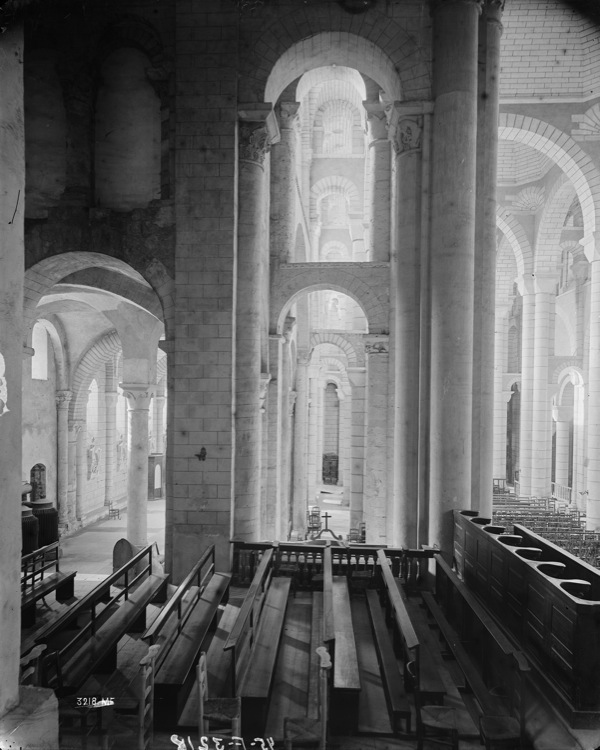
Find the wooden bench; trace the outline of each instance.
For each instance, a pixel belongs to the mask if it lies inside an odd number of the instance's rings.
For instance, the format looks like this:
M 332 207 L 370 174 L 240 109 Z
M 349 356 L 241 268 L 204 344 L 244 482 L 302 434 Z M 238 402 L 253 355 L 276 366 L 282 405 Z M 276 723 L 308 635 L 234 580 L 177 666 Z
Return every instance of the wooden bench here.
M 274 547 L 264 551 L 236 620 L 224 648 L 231 653 L 231 695 L 242 697 L 242 731 L 244 735 L 260 736 L 264 733 L 273 673 L 283 626 L 291 582 L 289 577 L 273 577 Z
M 34 627 L 36 620 L 36 602 L 56 591 L 56 600 L 60 602 L 66 602 L 74 597 L 74 580 L 76 572 L 65 573 L 60 571 L 59 562 L 59 543 L 55 542 L 22 557 L 21 562 L 21 628 Z
M 406 731 L 410 734 L 411 712 L 410 703 L 405 693 L 404 684 L 389 635 L 384 615 L 377 592 L 369 589 L 366 593 L 367 603 L 384 691 L 393 733 L 398 733 L 401 719 L 406 722 Z
M 152 574 L 152 546 L 149 545 L 46 627 L 35 637 L 36 643 L 47 644 L 47 655 L 44 659 L 42 681 L 43 686 L 55 689 L 60 697 L 76 692 L 93 672 L 109 674 L 117 668 L 117 644 L 124 634 L 130 632 L 143 632 L 146 627 L 146 607 L 152 601 L 164 601 L 168 576 Z M 119 580 L 124 584 L 115 596 L 111 596 L 111 588 Z M 100 610 L 99 603 L 104 603 L 104 608 Z
M 231 577 L 229 573 L 215 572 L 215 548 L 212 544 L 204 553 L 180 585 L 151 626 L 142 637 L 149 645 L 159 645 L 154 683 L 155 721 L 157 726 L 176 726 L 195 682 L 195 670 L 202 651 L 206 649 L 208 632 L 216 627 L 219 604 L 226 603 Z

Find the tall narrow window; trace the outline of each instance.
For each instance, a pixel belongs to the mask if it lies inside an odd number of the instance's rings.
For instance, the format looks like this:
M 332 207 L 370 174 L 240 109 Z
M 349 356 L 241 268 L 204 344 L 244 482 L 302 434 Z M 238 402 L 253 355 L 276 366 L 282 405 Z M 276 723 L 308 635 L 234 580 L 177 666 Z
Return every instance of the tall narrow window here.
M 32 378 L 38 380 L 48 380 L 48 335 L 46 329 L 40 323 L 36 323 L 33 329 L 32 336 L 32 346 L 34 350 L 34 354 L 32 360 Z

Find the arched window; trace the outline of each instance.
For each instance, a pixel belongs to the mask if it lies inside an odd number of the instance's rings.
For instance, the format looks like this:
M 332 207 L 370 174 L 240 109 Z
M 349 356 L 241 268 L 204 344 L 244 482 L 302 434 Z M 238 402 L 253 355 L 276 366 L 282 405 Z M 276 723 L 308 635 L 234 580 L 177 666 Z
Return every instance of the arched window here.
M 32 360 L 32 378 L 38 380 L 48 380 L 48 335 L 46 330 L 42 324 L 35 323 L 32 334 L 32 346 L 34 350 L 34 354 Z

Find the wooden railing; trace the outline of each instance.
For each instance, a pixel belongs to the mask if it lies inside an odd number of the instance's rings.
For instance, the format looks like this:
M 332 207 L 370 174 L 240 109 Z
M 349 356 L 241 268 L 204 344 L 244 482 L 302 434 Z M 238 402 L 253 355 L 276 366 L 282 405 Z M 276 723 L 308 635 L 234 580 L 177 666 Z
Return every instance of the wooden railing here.
M 150 646 L 157 644 L 161 646 L 158 663 L 162 661 L 160 657 L 167 654 L 173 642 L 180 634 L 189 616 L 199 600 L 215 570 L 215 548 L 212 544 L 203 554 L 177 589 L 159 615 L 145 633 L 143 638 Z M 191 589 L 193 595 L 185 599 L 186 595 Z M 174 622 L 176 627 L 165 626 Z M 161 635 L 162 630 L 166 631 Z
M 95 635 L 96 631 L 108 618 L 114 610 L 111 606 L 122 599 L 127 600 L 130 594 L 137 584 L 144 578 L 152 575 L 152 545 L 148 545 L 117 571 L 110 575 L 90 592 L 44 629 L 36 637 L 36 642 L 45 642 L 55 636 L 85 613 L 90 612 L 90 620 L 78 630 L 71 640 L 60 648 L 58 654 L 61 659 L 65 653 L 72 650 L 79 641 L 87 640 Z M 122 587 L 115 596 L 111 596 L 111 587 L 116 586 L 118 582 Z M 104 604 L 103 611 L 97 614 L 96 610 L 100 603 Z M 146 557 L 148 562 L 143 562 Z
M 551 496 L 556 499 L 567 504 L 570 504 L 572 499 L 572 488 L 553 482 L 551 484 Z
M 273 562 L 274 550 L 272 546 L 263 550 L 258 566 L 255 571 L 252 581 L 233 627 L 223 649 L 232 653 L 231 679 L 232 678 L 231 695 L 236 696 L 237 688 L 243 680 L 250 658 L 254 641 L 257 635 L 260 618 L 267 591 L 273 574 Z
M 382 579 L 386 610 L 386 617 L 392 628 L 394 643 L 397 653 L 401 652 L 404 664 L 413 661 L 419 665 L 419 640 L 403 600 L 398 589 L 396 581 L 384 550 L 380 550 L 378 554 L 378 561 Z

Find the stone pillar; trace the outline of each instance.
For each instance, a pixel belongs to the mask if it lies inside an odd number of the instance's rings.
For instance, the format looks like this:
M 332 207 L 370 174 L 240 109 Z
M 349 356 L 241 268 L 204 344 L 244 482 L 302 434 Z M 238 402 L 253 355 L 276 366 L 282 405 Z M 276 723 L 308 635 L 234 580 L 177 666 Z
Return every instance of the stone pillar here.
M 278 144 L 273 145 L 271 155 L 270 237 L 271 273 L 273 274 L 281 263 L 303 260 L 294 258 L 295 238 L 297 224 L 295 211 L 296 201 L 296 161 L 298 112 L 299 102 L 282 102 L 277 108 L 278 119 L 281 138 Z
M 473 362 L 473 425 L 471 487 L 472 507 L 479 509 L 482 515 L 489 516 L 492 510 L 493 476 L 494 372 L 494 339 L 496 252 L 496 189 L 497 181 L 500 41 L 502 33 L 501 17 L 504 0 L 485 0 L 479 24 L 479 54 L 477 144 L 477 195 L 475 255 Z
M 270 105 L 262 108 L 240 110 L 239 141 L 238 226 L 237 285 L 235 306 L 236 346 L 235 369 L 235 441 L 234 464 L 235 500 L 233 526 L 234 537 L 241 541 L 256 541 L 260 532 L 261 482 L 261 430 L 262 416 L 259 409 L 261 369 L 261 340 L 263 296 L 261 292 L 262 266 L 268 262 L 268 192 L 265 165 L 271 140 L 267 119 L 274 118 Z
M 164 435 L 165 431 L 164 414 L 165 402 L 164 385 L 157 385 L 157 392 L 153 401 L 153 418 L 156 446 L 156 453 L 160 454 L 164 454 L 165 450 L 165 444 Z
M 293 459 L 292 449 L 293 443 L 294 421 L 294 413 L 297 395 L 295 391 L 288 391 L 287 405 L 284 399 L 282 403 L 282 408 L 287 408 L 287 413 L 285 416 L 285 422 L 283 430 L 283 460 L 281 481 L 282 485 L 281 501 L 282 507 L 281 520 L 280 539 L 291 539 L 291 532 L 293 524 L 293 475 L 292 471 Z
M 69 513 L 72 514 L 72 522 L 76 525 L 80 524 L 83 514 L 83 507 L 87 482 L 87 438 L 86 423 L 82 420 L 78 420 L 73 426 L 76 432 L 75 456 L 76 472 L 76 480 L 75 501 L 73 505 L 69 507 Z
M 293 458 L 293 529 L 294 539 L 298 535 L 304 536 L 306 529 L 306 513 L 308 505 L 308 464 L 307 460 L 308 448 L 308 392 L 309 380 L 308 376 L 309 360 L 308 354 L 299 352 L 297 357 L 296 376 L 296 395 L 294 429 Z
M 570 440 L 570 428 L 573 412 L 572 407 L 561 407 L 555 406 L 552 410 L 552 416 L 556 424 L 555 445 L 555 483 L 564 486 L 569 486 L 569 464 L 570 454 L 569 450 Z
M 279 426 L 280 430 L 278 472 L 279 486 L 277 502 L 280 508 L 279 515 L 279 526 L 276 531 L 279 539 L 287 540 L 292 520 L 291 457 L 292 439 L 293 411 L 296 394 L 291 392 L 292 375 L 291 346 L 295 324 L 295 319 L 288 317 L 285 322 L 280 352 L 281 357 L 279 394 Z
M 68 487 L 67 520 L 66 522 L 69 527 L 76 522 L 76 514 L 75 510 L 76 506 L 78 476 L 77 471 L 77 447 L 78 435 L 82 428 L 83 420 L 71 420 L 68 429 Z
M 370 187 L 370 255 L 369 260 L 376 262 L 389 261 L 390 255 L 391 184 L 391 146 L 387 131 L 387 123 L 383 105 L 378 102 L 368 102 L 362 102 L 367 112 L 367 124 L 370 140 L 368 145 L 369 149 Z
M 318 502 L 319 492 L 318 488 L 322 482 L 322 447 L 323 425 L 323 384 L 321 376 L 321 366 L 312 363 L 309 367 L 309 409 L 307 469 L 308 467 L 308 484 L 307 493 L 309 506 Z
M 72 391 L 62 390 L 56 392 L 57 414 L 57 505 L 59 524 L 65 528 L 68 524 L 68 496 L 69 474 L 69 431 L 68 418 L 69 404 L 72 398 Z
M 265 494 L 266 503 L 264 525 L 264 539 L 280 539 L 281 515 L 286 513 L 281 490 L 281 478 L 283 466 L 282 443 L 282 409 L 287 410 L 287 397 L 285 407 L 282 403 L 284 397 L 282 377 L 283 371 L 283 343 L 285 339 L 279 335 L 269 335 L 269 359 L 271 374 L 271 379 L 268 386 L 267 401 L 267 423 L 268 446 L 265 464 L 267 483 L 267 490 Z
M 25 171 L 23 93 L 23 30 L 17 27 L 0 36 L 0 162 L 2 166 L 2 177 L 0 181 L 0 246 L 2 254 L 2 271 L 0 275 L 0 293 L 3 303 L 0 307 L 0 483 L 3 499 L 3 515 L 0 530 L 0 610 L 2 614 L 2 626 L 0 630 L 0 663 L 3 669 L 0 684 L 0 718 L 19 703 L 20 612 L 21 499 L 22 441 L 23 300 Z
M 128 384 L 122 383 L 121 387 L 128 404 L 128 465 L 127 488 L 127 539 L 135 546 L 141 549 L 147 544 L 148 461 L 149 430 L 148 426 L 149 412 L 154 386 L 147 384 Z
M 352 413 L 352 404 L 347 392 L 339 387 L 338 394 L 340 401 L 340 440 L 339 477 L 338 484 L 344 487 L 344 504 L 349 505 L 351 482 L 351 435 Z
M 269 516 L 268 505 L 268 495 L 267 491 L 268 481 L 269 435 L 269 423 L 267 409 L 267 402 L 270 384 L 272 377 L 270 373 L 261 373 L 259 397 L 259 411 L 261 418 L 261 473 L 259 481 L 261 505 L 260 506 L 260 522 L 258 533 L 260 539 L 264 539 L 273 538 L 274 529 L 273 518 Z M 275 509 L 277 514 L 279 511 L 278 504 Z
M 497 305 L 495 309 L 494 362 L 494 406 L 493 429 L 494 438 L 493 453 L 493 478 L 506 478 L 507 412 L 507 404 L 512 394 L 503 391 L 503 380 L 507 358 L 507 319 L 508 309 L 504 306 Z M 491 508 L 487 510 L 489 515 Z
M 532 468 L 532 439 L 534 350 L 535 298 L 534 292 L 533 275 L 528 274 L 519 278 L 518 282 L 520 295 L 522 295 L 521 376 L 520 436 L 519 451 L 519 473 L 520 495 L 525 496 L 531 496 Z
M 104 397 L 105 399 L 105 423 L 106 427 L 105 432 L 106 437 L 105 450 L 105 498 L 104 503 L 106 507 L 115 500 L 114 483 L 114 477 L 116 470 L 116 446 L 117 442 L 116 419 L 116 409 L 118 398 L 118 394 L 116 390 L 105 391 Z
M 364 238 L 364 229 L 362 217 L 356 216 L 350 216 L 350 232 L 352 244 L 352 256 L 351 260 L 354 262 L 362 262 L 367 261 Z
M 589 318 L 589 362 L 587 420 L 587 480 L 586 484 L 587 498 L 586 524 L 588 529 L 600 529 L 600 462 L 598 458 L 600 454 L 600 234 L 596 233 L 594 237 L 584 238 L 586 256 L 590 264 L 590 284 L 589 297 L 590 301 Z
M 420 358 L 422 223 L 422 146 L 424 122 L 431 116 L 422 114 L 422 108 L 396 103 L 392 113 L 389 132 L 395 156 L 392 171 L 392 214 L 391 277 L 390 302 L 391 306 L 390 381 L 394 388 L 395 406 L 393 413 L 393 449 L 390 499 L 388 544 L 395 546 L 416 547 L 418 543 L 419 454 Z
M 532 456 L 531 495 L 536 496 L 548 496 L 550 492 L 551 439 L 550 434 L 551 406 L 548 388 L 549 358 L 553 353 L 554 317 L 554 305 L 557 276 L 553 273 L 536 272 L 534 280 L 535 306 L 533 373 L 532 428 Z
M 452 509 L 471 507 L 471 477 L 473 348 L 473 300 L 477 123 L 477 67 L 479 2 L 475 0 L 439 0 L 433 7 L 433 43 L 435 51 L 433 78 L 434 113 L 433 124 L 431 196 L 431 377 L 429 541 L 437 545 L 448 558 L 452 556 L 453 533 Z
M 365 468 L 365 434 L 366 412 L 365 396 L 366 370 L 362 367 L 348 368 L 348 375 L 352 390 L 351 457 L 351 484 L 350 507 L 350 528 L 357 528 L 364 519 L 363 514 L 363 499 Z
M 388 410 L 389 343 L 387 336 L 379 335 L 369 335 L 364 337 L 367 360 L 366 426 L 365 445 L 364 498 L 363 512 L 366 525 L 366 541 L 370 544 L 387 544 L 388 529 L 387 454 Z

